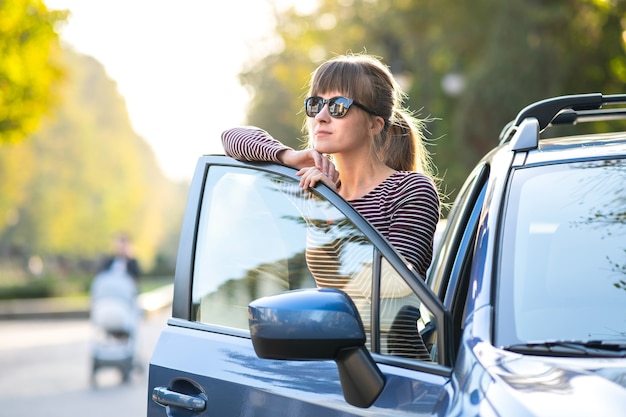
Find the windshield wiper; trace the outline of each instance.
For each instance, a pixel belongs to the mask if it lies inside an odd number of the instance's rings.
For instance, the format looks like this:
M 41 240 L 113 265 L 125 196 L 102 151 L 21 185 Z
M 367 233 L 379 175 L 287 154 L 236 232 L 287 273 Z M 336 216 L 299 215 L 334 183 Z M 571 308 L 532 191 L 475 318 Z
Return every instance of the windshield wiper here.
M 550 341 L 516 344 L 504 348 L 505 350 L 525 354 L 531 354 L 549 356 L 586 357 L 626 357 L 626 342 L 613 342 L 597 340 L 590 340 L 588 341 Z

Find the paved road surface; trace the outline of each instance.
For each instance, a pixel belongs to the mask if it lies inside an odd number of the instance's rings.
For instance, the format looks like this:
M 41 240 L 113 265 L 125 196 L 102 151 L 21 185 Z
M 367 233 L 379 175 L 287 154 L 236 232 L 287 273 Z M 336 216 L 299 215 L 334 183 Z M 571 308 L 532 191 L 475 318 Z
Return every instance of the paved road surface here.
M 128 417 L 145 417 L 148 397 L 146 372 L 151 353 L 161 330 L 165 325 L 170 310 L 166 309 L 145 318 L 139 331 L 136 358 L 145 371 L 133 373 L 130 383 L 122 384 L 120 374 L 114 369 L 102 369 L 96 373 L 96 388 L 90 384 L 91 345 L 94 339 L 94 333 L 88 321 L 84 319 L 30 320 L 0 321 L 0 416 L 23 417 L 29 416 L 68 417 L 80 416 L 101 417 L 119 416 Z

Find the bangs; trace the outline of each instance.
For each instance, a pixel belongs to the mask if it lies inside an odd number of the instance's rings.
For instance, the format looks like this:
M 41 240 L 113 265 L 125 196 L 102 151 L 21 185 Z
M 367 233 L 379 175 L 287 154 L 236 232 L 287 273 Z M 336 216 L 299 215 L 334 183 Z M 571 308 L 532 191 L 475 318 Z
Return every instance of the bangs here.
M 337 91 L 355 100 L 367 103 L 371 103 L 371 85 L 361 65 L 357 62 L 339 61 L 328 61 L 317 69 L 312 80 L 309 93 L 312 95 L 317 95 L 327 93 L 333 91 Z

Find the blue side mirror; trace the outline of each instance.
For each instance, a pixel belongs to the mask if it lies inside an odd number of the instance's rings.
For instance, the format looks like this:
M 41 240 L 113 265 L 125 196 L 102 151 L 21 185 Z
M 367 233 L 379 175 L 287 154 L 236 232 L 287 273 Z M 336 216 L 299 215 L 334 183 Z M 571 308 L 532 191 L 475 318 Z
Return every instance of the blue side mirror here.
M 291 360 L 333 360 L 337 363 L 344 396 L 347 402 L 358 407 L 369 407 L 375 400 L 383 389 L 385 382 L 384 376 L 365 347 L 366 338 L 362 322 L 357 309 L 350 297 L 340 290 L 332 289 L 304 289 L 291 291 L 258 299 L 249 304 L 249 321 L 251 337 L 255 351 L 260 358 Z

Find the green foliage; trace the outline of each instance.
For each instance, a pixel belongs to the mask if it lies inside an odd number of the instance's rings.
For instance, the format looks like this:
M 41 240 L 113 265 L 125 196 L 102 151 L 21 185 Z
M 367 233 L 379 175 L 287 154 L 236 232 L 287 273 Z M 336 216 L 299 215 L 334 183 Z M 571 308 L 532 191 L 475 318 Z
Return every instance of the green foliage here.
M 48 276 L 24 279 L 17 282 L 7 283 L 0 280 L 0 300 L 27 299 L 31 299 L 55 297 L 71 297 L 76 299 L 89 297 L 90 290 L 94 277 L 93 275 L 82 274 L 61 278 L 57 276 Z M 138 291 L 140 294 L 156 290 L 162 287 L 173 283 L 173 277 L 169 274 L 168 276 L 142 277 L 138 285 Z
M 63 73 L 62 66 L 59 61 L 59 38 L 54 29 L 67 18 L 66 12 L 56 11 L 49 11 L 41 0 L 2 0 L 0 4 L 0 147 L 4 143 L 22 141 L 28 134 L 36 130 L 42 117 L 56 101 L 57 97 L 54 88 L 61 78 Z
M 431 150 L 443 181 L 443 189 L 452 198 L 479 157 L 496 144 L 498 135 L 503 126 L 515 117 L 517 112 L 531 102 L 555 95 L 594 92 L 609 94 L 623 93 L 626 76 L 626 1 L 583 0 L 568 2 L 478 0 L 469 2 L 449 0 L 350 0 L 344 1 L 318 0 L 318 9 L 306 16 L 292 10 L 276 15 L 276 34 L 281 48 L 254 62 L 240 75 L 242 84 L 254 93 L 247 122 L 259 126 L 293 147 L 299 147 L 303 120 L 302 101 L 309 75 L 321 61 L 334 55 L 349 52 L 365 52 L 379 56 L 389 65 L 408 93 L 407 106 L 424 117 L 429 116 L 438 119 L 428 125 Z M 460 74 L 464 81 L 464 88 L 456 94 L 445 92 L 442 81 L 449 74 Z
M 114 81 L 108 78 L 102 65 L 93 58 L 66 49 L 62 57 L 68 72 L 59 92 L 63 99 L 52 116 L 27 140 L 0 148 L 0 171 L 6 170 L 6 175 L 0 175 L 0 189 L 9 191 L 0 193 L 0 258 L 12 255 L 22 257 L 24 265 L 33 254 L 43 258 L 45 273 L 66 274 L 77 268 L 82 260 L 92 269 L 104 255 L 110 253 L 114 235 L 121 230 L 131 233 L 136 254 L 144 271 L 148 271 L 158 254 L 163 269 L 164 258 L 175 259 L 178 232 L 186 199 L 187 184 L 174 184 L 163 175 L 152 150 L 145 141 L 133 131 L 124 102 Z
M 0 286 L 0 300 L 21 299 L 47 298 L 55 295 L 55 284 L 54 280 L 48 279 L 36 279 L 24 284 L 4 285 Z

